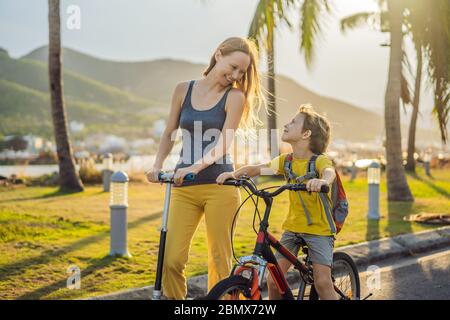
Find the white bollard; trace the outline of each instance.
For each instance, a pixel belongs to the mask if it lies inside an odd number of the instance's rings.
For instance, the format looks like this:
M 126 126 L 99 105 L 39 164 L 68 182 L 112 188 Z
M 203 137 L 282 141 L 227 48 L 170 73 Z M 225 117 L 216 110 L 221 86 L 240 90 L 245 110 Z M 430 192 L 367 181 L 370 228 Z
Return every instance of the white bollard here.
M 368 168 L 368 212 L 367 217 L 371 220 L 380 220 L 379 208 L 380 188 L 380 164 L 374 160 Z
M 128 177 L 126 173 L 122 171 L 117 171 L 112 175 L 111 180 L 110 212 L 110 255 L 116 255 L 128 257 L 131 257 L 127 247 L 127 219 L 128 197 Z
M 104 192 L 108 192 L 110 191 L 110 187 L 111 177 L 113 173 L 112 169 L 113 167 L 113 157 L 111 153 L 107 153 L 103 158 L 102 182 L 103 186 L 103 190 Z

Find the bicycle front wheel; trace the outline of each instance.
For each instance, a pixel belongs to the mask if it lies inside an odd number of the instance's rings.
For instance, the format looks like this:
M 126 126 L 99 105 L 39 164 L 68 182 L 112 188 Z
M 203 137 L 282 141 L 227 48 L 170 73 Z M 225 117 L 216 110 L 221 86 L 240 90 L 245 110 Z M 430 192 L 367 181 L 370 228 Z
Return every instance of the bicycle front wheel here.
M 252 296 L 251 290 L 252 286 L 251 280 L 239 275 L 233 275 L 228 278 L 224 279 L 216 284 L 211 290 L 203 299 L 210 300 L 251 300 L 255 299 L 255 295 Z M 258 299 L 261 299 L 260 293 Z
M 360 283 L 359 274 L 356 266 L 352 258 L 347 254 L 343 252 L 336 252 L 333 256 L 333 263 L 332 276 L 334 284 L 339 291 L 337 293 L 341 299 L 350 300 L 360 300 Z M 310 300 L 318 300 L 319 298 L 318 294 L 314 286 L 312 284 L 310 295 Z

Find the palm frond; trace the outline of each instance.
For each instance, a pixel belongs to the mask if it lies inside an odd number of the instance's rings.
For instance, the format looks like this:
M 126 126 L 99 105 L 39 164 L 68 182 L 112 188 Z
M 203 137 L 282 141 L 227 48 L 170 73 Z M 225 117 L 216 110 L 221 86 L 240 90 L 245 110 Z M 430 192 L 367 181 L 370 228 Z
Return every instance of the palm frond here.
M 425 53 L 428 61 L 427 67 L 430 80 L 433 84 L 434 90 L 434 107 L 433 111 L 436 115 L 441 134 L 441 138 L 444 143 L 448 141 L 447 123 L 448 125 L 450 106 L 450 53 L 450 3 L 446 0 L 436 0 L 432 6 L 427 6 L 426 24 L 427 28 L 424 38 Z
M 325 11 L 329 13 L 330 7 L 327 1 L 304 0 L 300 8 L 300 23 L 299 27 L 300 33 L 300 51 L 304 53 L 304 56 L 307 67 L 309 68 L 311 67 L 314 54 L 314 46 L 316 39 L 321 33 L 321 26 L 320 22 L 321 14 Z
M 404 111 L 406 112 L 406 110 L 405 106 L 412 103 L 412 98 L 411 92 L 410 85 L 406 76 L 405 75 L 404 71 L 402 68 L 401 77 L 401 100 L 403 104 Z
M 267 49 L 274 32 L 280 24 L 285 23 L 289 28 L 293 27 L 287 16 L 287 10 L 291 8 L 296 4 L 296 0 L 259 0 L 253 17 L 250 26 L 248 33 L 248 37 L 254 39 L 259 48 L 263 44 L 265 49 Z
M 341 30 L 344 34 L 347 30 L 351 30 L 362 26 L 369 25 L 376 17 L 380 17 L 378 12 L 361 12 L 346 17 L 341 19 L 340 24 Z

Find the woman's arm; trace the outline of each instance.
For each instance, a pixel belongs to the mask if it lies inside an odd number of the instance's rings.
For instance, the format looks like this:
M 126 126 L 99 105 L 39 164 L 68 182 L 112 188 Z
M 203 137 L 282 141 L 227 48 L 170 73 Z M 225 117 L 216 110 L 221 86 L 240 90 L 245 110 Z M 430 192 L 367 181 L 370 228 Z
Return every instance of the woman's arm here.
M 158 149 L 155 161 L 152 169 L 147 172 L 147 178 L 152 182 L 157 182 L 157 174 L 161 169 L 165 160 L 172 149 L 174 144 L 174 139 L 173 141 L 172 136 L 179 126 L 179 121 L 181 109 L 182 100 L 187 91 L 188 83 L 184 82 L 178 84 L 175 89 L 172 96 L 172 101 L 167 124 L 165 129 L 160 139 L 160 143 Z

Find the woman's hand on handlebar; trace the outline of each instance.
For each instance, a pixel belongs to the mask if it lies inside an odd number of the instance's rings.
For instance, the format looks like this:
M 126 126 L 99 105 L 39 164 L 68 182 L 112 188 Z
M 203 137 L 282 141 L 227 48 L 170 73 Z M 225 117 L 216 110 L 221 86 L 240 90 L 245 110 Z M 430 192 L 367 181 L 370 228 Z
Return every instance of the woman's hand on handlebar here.
M 329 185 L 327 181 L 323 179 L 311 179 L 306 183 L 306 187 L 307 191 L 314 192 L 320 192 L 322 186 L 327 186 Z
M 157 167 L 153 167 L 153 168 L 146 172 L 145 174 L 148 181 L 152 183 L 158 183 L 160 182 L 158 176 L 161 171 L 161 168 Z
M 193 167 L 195 166 L 188 166 L 190 167 L 181 168 L 177 169 L 173 178 L 174 183 L 176 186 L 180 186 L 183 182 L 186 175 L 190 174 L 194 174 L 194 175 L 198 174 L 198 172 L 196 168 Z
M 216 182 L 220 185 L 222 185 L 226 180 L 231 179 L 236 179 L 233 172 L 224 172 L 218 176 L 216 180 Z

